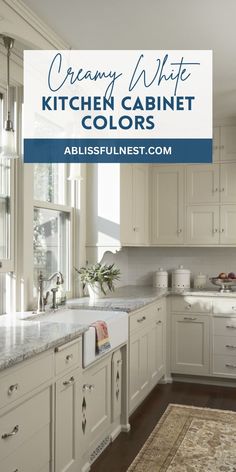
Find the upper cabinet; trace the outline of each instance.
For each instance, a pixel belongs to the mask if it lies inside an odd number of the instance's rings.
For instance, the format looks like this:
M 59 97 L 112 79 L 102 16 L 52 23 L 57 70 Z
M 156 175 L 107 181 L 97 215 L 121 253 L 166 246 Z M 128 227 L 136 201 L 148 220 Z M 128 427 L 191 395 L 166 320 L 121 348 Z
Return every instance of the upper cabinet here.
M 101 259 L 104 253 L 109 250 L 113 252 L 117 250 L 122 246 L 141 246 L 148 245 L 149 239 L 149 166 L 145 164 L 89 164 L 87 167 L 87 175 L 86 190 L 87 194 L 86 203 L 87 222 L 86 235 L 87 254 L 89 262 Z
M 219 185 L 219 165 L 214 164 L 204 165 L 193 165 L 187 166 L 186 171 L 186 198 L 187 204 L 201 204 L 208 203 L 210 204 L 219 202 L 219 196 L 220 192 Z
M 151 169 L 151 243 L 155 245 L 176 245 L 183 244 L 184 240 L 184 169 L 182 166 L 170 165 L 153 165 Z
M 213 133 L 213 158 L 214 162 L 229 162 L 236 161 L 236 126 L 223 126 L 214 128 Z
M 149 206 L 148 202 L 149 198 L 148 192 L 149 172 L 149 166 L 142 164 L 138 165 L 134 164 L 129 165 L 127 164 L 121 166 L 121 177 L 120 181 L 121 185 L 121 206 L 120 210 L 121 230 L 121 241 L 122 245 L 138 245 L 142 246 L 148 244 L 148 220 Z

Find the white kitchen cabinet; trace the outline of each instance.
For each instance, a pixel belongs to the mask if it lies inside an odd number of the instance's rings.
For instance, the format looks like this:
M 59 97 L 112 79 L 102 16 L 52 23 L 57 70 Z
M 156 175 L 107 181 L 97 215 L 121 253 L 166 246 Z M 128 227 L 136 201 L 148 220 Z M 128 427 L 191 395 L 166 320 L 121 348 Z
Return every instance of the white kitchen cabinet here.
M 220 128 L 220 161 L 236 161 L 236 126 L 223 126 L 221 127 Z
M 130 315 L 129 361 L 129 411 L 132 412 L 143 400 L 165 373 L 165 354 L 166 344 L 165 340 L 166 332 L 166 319 L 165 300 L 161 300 L 156 303 L 137 312 Z
M 210 355 L 209 340 L 209 318 L 207 315 L 187 314 L 173 314 L 171 321 L 171 369 L 173 373 L 192 374 L 190 375 L 199 374 L 204 374 L 205 375 L 210 373 L 209 368 Z
M 79 462 L 79 399 L 79 392 L 81 380 L 80 375 L 80 370 L 76 369 L 69 372 L 56 382 L 56 403 L 55 426 L 55 468 L 56 472 L 78 472 Z
M 148 223 L 149 207 L 148 203 L 149 199 L 149 190 L 148 186 L 149 176 L 149 167 L 144 164 L 131 164 L 133 165 L 123 164 L 120 169 L 121 177 L 120 175 L 121 187 L 120 195 L 121 202 L 120 211 L 121 227 L 120 225 L 121 237 L 121 241 L 122 245 L 147 245 L 149 238 Z
M 165 373 L 165 367 L 166 357 L 165 353 L 166 347 L 166 316 L 165 305 L 162 301 L 157 304 L 155 308 L 156 314 L 155 321 L 150 333 L 149 354 L 149 360 L 150 358 L 149 366 L 151 381 L 152 386 L 155 386 L 158 381 L 162 378 Z
M 111 358 L 110 356 L 100 361 L 83 372 L 82 378 L 80 398 L 81 403 L 80 410 L 82 413 L 82 417 L 80 427 L 80 440 L 84 452 L 92 450 L 97 441 L 103 436 L 103 432 L 109 427 L 111 420 Z
M 174 245 L 183 244 L 184 240 L 184 167 L 172 165 L 167 166 L 163 165 L 154 165 L 151 169 L 151 205 L 152 209 L 151 228 L 151 243 L 155 245 Z
M 212 161 L 218 163 L 220 159 L 220 127 L 214 127 L 213 130 L 213 156 Z
M 187 227 L 186 242 L 190 245 L 215 245 L 219 244 L 220 223 L 219 218 L 219 205 L 193 205 L 187 207 L 186 215 Z
M 224 163 L 220 165 L 220 200 L 222 204 L 236 204 L 236 162 L 234 163 Z
M 223 245 L 235 245 L 236 243 L 236 205 L 222 205 L 220 209 L 220 243 Z
M 209 164 L 211 165 L 195 165 L 187 166 L 186 171 L 186 197 L 187 205 L 198 204 L 208 204 L 219 203 L 220 188 L 219 187 L 219 165 Z

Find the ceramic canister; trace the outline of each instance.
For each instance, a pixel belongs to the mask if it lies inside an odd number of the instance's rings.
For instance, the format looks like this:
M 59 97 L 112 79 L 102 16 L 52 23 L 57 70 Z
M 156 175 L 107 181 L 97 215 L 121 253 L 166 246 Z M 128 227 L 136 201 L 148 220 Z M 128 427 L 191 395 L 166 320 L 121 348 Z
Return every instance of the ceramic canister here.
M 166 271 L 161 267 L 154 273 L 153 278 L 153 285 L 154 287 L 163 288 L 167 288 L 168 286 L 168 272 Z
M 201 289 L 206 287 L 207 280 L 207 276 L 204 274 L 202 274 L 201 272 L 195 276 L 194 279 L 194 288 L 196 288 Z
M 178 268 L 172 271 L 172 288 L 178 289 L 183 288 L 190 288 L 190 278 L 191 274 L 190 270 L 186 269 L 181 265 Z

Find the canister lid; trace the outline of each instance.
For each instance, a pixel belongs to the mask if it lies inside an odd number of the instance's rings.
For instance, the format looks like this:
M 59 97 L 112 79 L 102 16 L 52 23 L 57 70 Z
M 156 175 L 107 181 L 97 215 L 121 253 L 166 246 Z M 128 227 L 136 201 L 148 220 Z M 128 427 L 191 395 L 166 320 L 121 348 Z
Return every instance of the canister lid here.
M 175 274 L 189 274 L 192 272 L 189 270 L 184 268 L 183 265 L 178 265 L 180 266 L 176 269 L 174 269 L 172 273 Z
M 168 272 L 161 267 L 160 266 L 156 272 L 156 275 L 166 275 L 164 276 L 168 275 Z

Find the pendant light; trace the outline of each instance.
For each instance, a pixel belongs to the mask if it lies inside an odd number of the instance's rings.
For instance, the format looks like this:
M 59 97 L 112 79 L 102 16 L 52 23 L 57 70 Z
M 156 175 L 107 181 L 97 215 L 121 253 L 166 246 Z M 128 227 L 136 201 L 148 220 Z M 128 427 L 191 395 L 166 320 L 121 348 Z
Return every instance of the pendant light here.
M 14 43 L 14 39 L 4 35 L 2 35 L 4 45 L 7 51 L 7 96 L 6 94 L 7 102 L 7 117 L 4 126 L 2 134 L 2 144 L 1 149 L 0 158 L 10 159 L 14 159 L 19 157 L 16 152 L 15 145 L 15 135 L 13 127 L 13 123 L 11 119 L 10 112 L 10 52 L 13 47 Z

